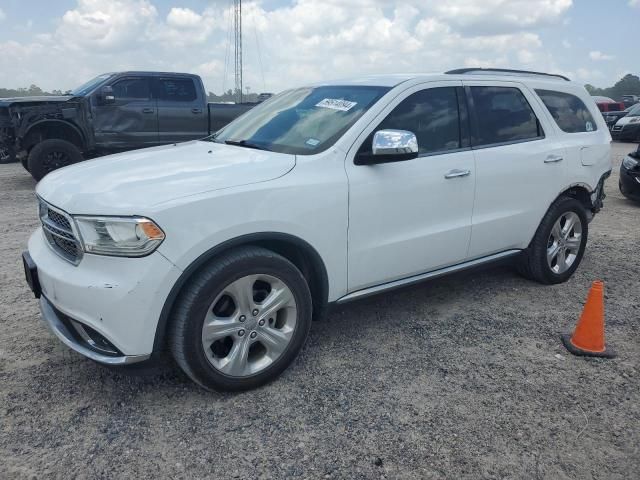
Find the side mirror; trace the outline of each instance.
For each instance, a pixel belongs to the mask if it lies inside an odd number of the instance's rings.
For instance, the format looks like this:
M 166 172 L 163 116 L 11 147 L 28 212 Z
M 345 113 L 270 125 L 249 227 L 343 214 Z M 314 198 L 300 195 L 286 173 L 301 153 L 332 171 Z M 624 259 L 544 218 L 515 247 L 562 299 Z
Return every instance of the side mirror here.
M 107 105 L 114 104 L 116 99 L 114 93 L 113 88 L 110 86 L 104 86 L 101 90 L 101 94 L 100 96 L 102 104 Z
M 354 163 L 357 165 L 368 165 L 400 161 L 413 159 L 418 157 L 418 143 L 415 134 L 409 131 L 401 130 L 390 130 L 379 130 L 374 134 L 371 153 L 361 154 L 357 155 Z

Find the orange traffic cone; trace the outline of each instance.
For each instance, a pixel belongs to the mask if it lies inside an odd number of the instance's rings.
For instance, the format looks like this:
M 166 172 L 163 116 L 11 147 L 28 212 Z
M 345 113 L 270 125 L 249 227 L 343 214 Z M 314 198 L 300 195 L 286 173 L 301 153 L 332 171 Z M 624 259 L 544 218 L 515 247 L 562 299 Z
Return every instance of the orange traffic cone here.
M 612 350 L 605 347 L 604 323 L 604 306 L 603 291 L 604 285 L 602 281 L 594 281 L 588 295 L 586 303 L 573 335 L 562 335 L 561 338 L 568 351 L 574 355 L 612 358 L 616 355 Z

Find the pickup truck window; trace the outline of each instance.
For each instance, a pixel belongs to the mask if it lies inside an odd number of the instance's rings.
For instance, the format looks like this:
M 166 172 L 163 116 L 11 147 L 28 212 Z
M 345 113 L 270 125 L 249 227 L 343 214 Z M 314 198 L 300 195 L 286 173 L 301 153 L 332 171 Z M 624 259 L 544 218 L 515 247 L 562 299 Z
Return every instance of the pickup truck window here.
M 146 100 L 150 98 L 150 93 L 149 82 L 147 78 L 127 78 L 115 82 L 112 86 L 115 97 L 119 99 L 136 100 Z
M 193 80 L 188 78 L 163 78 L 156 80 L 156 99 L 164 101 L 187 102 L 191 102 L 197 99 L 197 95 L 195 86 Z
M 310 155 L 318 153 L 330 147 L 377 101 L 391 89 L 387 87 L 369 86 L 322 86 L 313 88 L 302 88 L 286 91 L 270 99 L 251 110 L 219 131 L 212 139 L 217 142 L 252 145 L 253 147 L 283 153 L 301 155 Z

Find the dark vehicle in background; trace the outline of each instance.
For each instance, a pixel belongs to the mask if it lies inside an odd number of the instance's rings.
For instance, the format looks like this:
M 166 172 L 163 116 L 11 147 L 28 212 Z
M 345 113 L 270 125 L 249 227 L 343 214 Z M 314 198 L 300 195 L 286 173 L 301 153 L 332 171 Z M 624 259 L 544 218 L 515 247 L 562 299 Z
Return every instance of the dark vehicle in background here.
M 592 97 L 598 108 L 601 112 L 605 112 L 622 111 L 626 108 L 623 102 L 617 102 L 609 97 L 599 96 L 592 96 Z
M 53 170 L 87 159 L 118 152 L 206 137 L 253 107 L 256 104 L 224 104 L 208 103 L 202 79 L 195 75 L 180 73 L 141 72 L 119 72 L 100 75 L 64 96 L 0 99 L 0 163 L 7 163 L 20 157 L 24 167 L 38 180 Z
M 611 129 L 612 138 L 616 140 L 627 141 L 640 141 L 640 104 L 637 104 L 629 109 L 624 116 L 617 120 Z
M 625 157 L 620 167 L 619 188 L 622 194 L 631 200 L 640 201 L 640 145 L 635 152 L 632 152 Z
M 620 111 L 602 112 L 603 117 L 610 131 L 620 118 L 625 117 L 634 106 L 628 107 L 624 110 Z
M 625 107 L 630 107 L 638 103 L 640 103 L 640 96 L 636 95 L 623 95 L 622 98 L 622 102 L 624 103 Z

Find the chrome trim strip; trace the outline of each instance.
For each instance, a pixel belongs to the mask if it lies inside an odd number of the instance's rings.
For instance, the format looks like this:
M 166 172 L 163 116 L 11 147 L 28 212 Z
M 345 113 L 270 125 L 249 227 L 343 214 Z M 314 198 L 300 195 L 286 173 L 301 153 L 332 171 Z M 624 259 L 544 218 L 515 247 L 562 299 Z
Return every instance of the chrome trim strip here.
M 375 286 L 356 291 L 346 295 L 337 300 L 336 303 L 340 304 L 360 299 L 389 290 L 411 285 L 425 280 L 437 278 L 455 272 L 519 254 L 522 250 L 509 250 L 488 256 L 466 262 L 421 274 Z
M 78 343 L 66 326 L 62 322 L 49 302 L 43 294 L 40 298 L 40 308 L 43 320 L 62 343 L 71 349 L 90 359 L 102 364 L 111 365 L 123 365 L 141 362 L 150 358 L 151 354 L 143 355 L 127 355 L 115 357 L 111 356 L 103 355 L 97 352 L 93 351 Z

